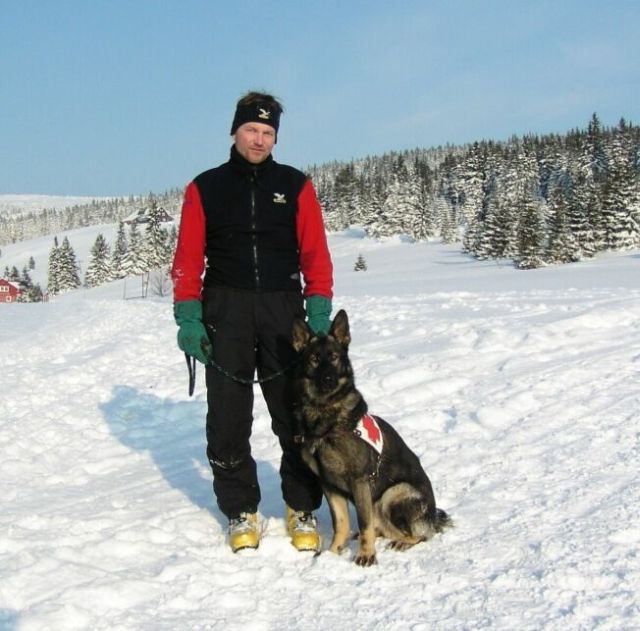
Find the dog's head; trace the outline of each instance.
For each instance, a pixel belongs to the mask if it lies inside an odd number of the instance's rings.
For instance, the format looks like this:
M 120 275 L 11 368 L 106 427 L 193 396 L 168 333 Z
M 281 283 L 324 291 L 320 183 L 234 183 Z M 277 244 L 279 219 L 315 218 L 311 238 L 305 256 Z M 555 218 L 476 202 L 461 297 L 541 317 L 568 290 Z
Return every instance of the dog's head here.
M 353 383 L 353 372 L 348 356 L 348 347 L 351 340 L 350 335 L 348 318 L 345 310 L 340 310 L 336 315 L 326 336 L 314 334 L 306 322 L 299 318 L 295 319 L 293 325 L 293 347 L 301 355 L 298 376 L 305 380 L 305 388 L 312 397 L 328 397 L 335 393 L 344 385 Z

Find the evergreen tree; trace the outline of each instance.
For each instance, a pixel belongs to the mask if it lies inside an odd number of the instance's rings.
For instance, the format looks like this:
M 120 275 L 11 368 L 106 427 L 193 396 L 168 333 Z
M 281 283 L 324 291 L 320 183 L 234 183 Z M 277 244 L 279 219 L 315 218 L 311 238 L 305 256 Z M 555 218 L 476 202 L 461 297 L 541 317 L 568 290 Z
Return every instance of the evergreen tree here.
M 525 193 L 519 205 L 519 218 L 517 232 L 517 253 L 516 264 L 519 269 L 530 269 L 540 267 L 544 264 L 543 257 L 545 235 L 544 222 L 537 202 L 531 193 Z
M 342 168 L 336 175 L 333 189 L 332 204 L 332 210 L 339 229 L 344 229 L 358 221 L 356 210 L 360 205 L 358 197 L 358 184 L 353 163 L 349 163 Z
M 576 177 L 572 196 L 570 201 L 569 216 L 569 222 L 582 256 L 591 257 L 597 252 L 605 248 L 605 231 L 602 207 L 601 190 L 592 177 L 582 171 Z
M 354 271 L 366 271 L 367 269 L 367 265 L 365 260 L 361 252 L 358 256 L 354 267 Z
M 612 143 L 609 176 L 603 187 L 602 211 L 606 246 L 612 249 L 627 249 L 635 247 L 640 243 L 640 217 L 637 212 L 637 189 L 638 175 L 634 168 L 634 149 L 628 136 L 626 122 L 622 120 Z
M 388 189 L 388 193 L 376 222 L 374 230 L 375 236 L 385 236 L 395 234 L 407 234 L 419 238 L 426 238 L 420 229 L 422 213 L 420 192 L 417 181 L 409 176 L 401 177 L 395 174 Z
M 606 178 L 608 171 L 608 161 L 605 147 L 604 132 L 597 114 L 593 113 L 592 117 L 588 125 L 587 132 L 584 140 L 582 152 L 582 165 L 586 175 L 594 180 L 597 184 L 601 184 Z
M 453 208 L 443 198 L 439 198 L 437 203 L 433 203 L 435 207 L 440 206 L 439 214 L 440 218 L 440 233 L 443 243 L 451 244 L 458 241 L 458 236 Z
M 465 225 L 471 223 L 482 208 L 483 200 L 485 194 L 484 187 L 488 157 L 488 147 L 484 142 L 482 145 L 476 141 L 469 150 L 467 154 L 459 166 L 458 171 L 462 181 L 463 197 L 463 202 L 462 206 Z
M 27 267 L 24 266 L 22 272 L 18 281 L 19 286 L 22 291 L 26 293 L 33 285 L 33 283 L 28 271 Z
M 162 227 L 160 216 L 164 211 L 159 206 L 155 198 L 152 195 L 149 200 L 149 206 L 146 213 L 147 219 L 144 246 L 142 252 L 142 256 L 144 263 L 145 271 L 159 269 L 169 262 L 170 247 L 168 243 L 169 239 L 167 230 Z
M 34 284 L 27 290 L 26 301 L 29 302 L 43 302 L 43 292 L 39 284 Z
M 173 260 L 177 245 L 178 235 L 178 231 L 175 222 L 171 227 L 169 232 L 168 245 L 168 254 L 167 258 L 169 265 Z
M 34 271 L 36 266 L 34 257 L 32 256 L 30 256 L 28 266 L 29 266 L 29 270 Z
M 98 234 L 90 252 L 90 258 L 85 277 L 85 284 L 89 287 L 95 287 L 103 284 L 111 280 L 112 275 L 109 258 L 110 256 L 110 249 L 106 240 L 102 234 Z
M 47 290 L 50 295 L 57 295 L 60 291 L 60 284 L 59 280 L 60 276 L 60 258 L 59 256 L 60 248 L 57 237 L 54 237 L 54 243 L 52 249 L 50 250 L 48 264 L 48 273 Z
M 11 270 L 9 271 L 8 280 L 14 283 L 19 284 L 20 280 L 20 273 L 16 266 L 12 266 Z
M 570 227 L 569 221 L 568 204 L 562 186 L 556 185 L 552 190 L 549 196 L 549 240 L 547 250 L 547 259 L 553 263 L 568 263 L 579 259 L 579 253 L 577 244 Z
M 128 238 L 128 247 L 122 265 L 122 273 L 126 276 L 140 275 L 147 271 L 143 256 L 143 244 L 135 222 L 130 227 Z
M 125 231 L 124 224 L 121 220 L 118 224 L 118 229 L 115 244 L 111 258 L 110 265 L 112 279 L 118 279 L 123 278 L 127 275 L 124 270 L 124 266 L 127 250 L 127 241 Z
M 58 287 L 60 293 L 76 289 L 81 286 L 79 272 L 80 272 L 75 253 L 69 241 L 68 237 L 65 236 L 61 245 L 58 251 L 59 271 L 58 280 Z

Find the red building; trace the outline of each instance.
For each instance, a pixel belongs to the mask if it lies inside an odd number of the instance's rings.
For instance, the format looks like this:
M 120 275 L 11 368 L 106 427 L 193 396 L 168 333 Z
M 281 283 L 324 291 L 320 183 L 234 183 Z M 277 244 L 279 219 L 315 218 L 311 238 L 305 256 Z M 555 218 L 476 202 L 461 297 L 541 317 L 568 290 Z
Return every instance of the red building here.
M 0 303 L 7 303 L 16 302 L 18 297 L 21 293 L 20 289 L 14 284 L 4 279 L 0 279 Z

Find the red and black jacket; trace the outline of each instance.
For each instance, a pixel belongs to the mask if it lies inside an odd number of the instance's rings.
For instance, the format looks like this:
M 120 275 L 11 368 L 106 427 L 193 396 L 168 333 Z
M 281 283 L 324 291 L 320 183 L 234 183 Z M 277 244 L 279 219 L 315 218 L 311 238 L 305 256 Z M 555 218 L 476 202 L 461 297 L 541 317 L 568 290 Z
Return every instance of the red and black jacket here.
M 253 291 L 301 291 L 301 273 L 304 278 L 304 296 L 319 295 L 332 298 L 332 266 L 319 204 L 311 181 L 297 169 L 276 163 L 272 157 L 257 165 L 247 162 L 232 146 L 230 161 L 197 176 L 186 188 L 177 246 L 172 271 L 175 301 L 200 299 L 202 286 L 219 285 Z M 202 280 L 206 257 L 206 274 Z

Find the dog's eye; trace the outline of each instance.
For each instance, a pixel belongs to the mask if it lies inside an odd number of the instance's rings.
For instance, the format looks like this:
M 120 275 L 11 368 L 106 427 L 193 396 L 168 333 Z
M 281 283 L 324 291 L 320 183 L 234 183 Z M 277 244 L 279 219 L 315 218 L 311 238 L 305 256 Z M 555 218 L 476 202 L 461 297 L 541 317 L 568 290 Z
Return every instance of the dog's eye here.
M 329 358 L 330 362 L 335 363 L 339 359 L 339 355 L 337 353 L 333 352 L 329 354 Z
M 310 357 L 311 362 L 315 364 L 318 364 L 320 361 L 320 355 L 317 353 L 313 353 Z

